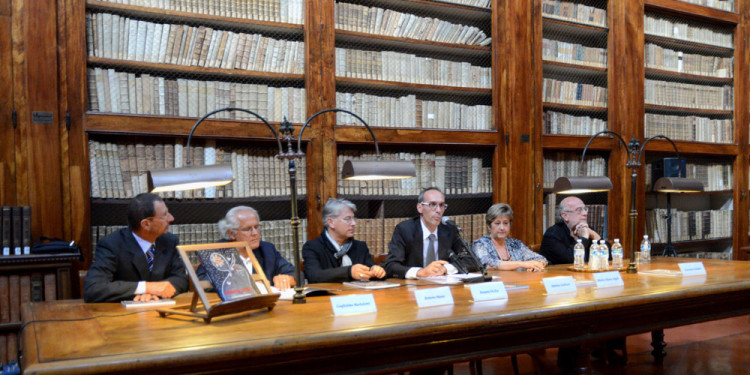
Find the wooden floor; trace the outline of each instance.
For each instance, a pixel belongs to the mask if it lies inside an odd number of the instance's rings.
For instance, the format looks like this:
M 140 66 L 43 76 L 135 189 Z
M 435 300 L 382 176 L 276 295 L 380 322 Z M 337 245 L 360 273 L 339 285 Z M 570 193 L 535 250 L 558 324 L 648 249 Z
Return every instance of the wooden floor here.
M 592 366 L 602 374 L 643 375 L 653 374 L 668 375 L 701 374 L 721 375 L 726 374 L 750 374 L 750 316 L 734 318 L 698 324 L 665 330 L 665 338 L 667 355 L 662 366 L 655 366 L 651 355 L 650 334 L 645 334 L 628 337 L 627 344 L 629 355 L 627 367 L 607 366 L 600 362 L 594 361 Z M 544 358 L 545 367 L 535 370 L 529 355 L 518 355 L 520 374 L 556 374 L 556 349 L 548 349 Z M 482 360 L 484 375 L 503 374 L 513 374 L 509 356 Z M 463 363 L 454 365 L 454 373 L 462 375 L 470 374 L 468 364 Z

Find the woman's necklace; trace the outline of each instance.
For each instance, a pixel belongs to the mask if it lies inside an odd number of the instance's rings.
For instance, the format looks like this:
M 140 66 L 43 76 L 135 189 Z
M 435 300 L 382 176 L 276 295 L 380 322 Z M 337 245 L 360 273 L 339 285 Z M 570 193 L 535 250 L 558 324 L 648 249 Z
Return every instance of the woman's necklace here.
M 506 245 L 502 245 L 498 244 L 495 240 L 492 240 L 493 244 L 495 248 L 499 258 L 503 261 L 507 261 L 510 260 L 509 252 L 508 251 Z

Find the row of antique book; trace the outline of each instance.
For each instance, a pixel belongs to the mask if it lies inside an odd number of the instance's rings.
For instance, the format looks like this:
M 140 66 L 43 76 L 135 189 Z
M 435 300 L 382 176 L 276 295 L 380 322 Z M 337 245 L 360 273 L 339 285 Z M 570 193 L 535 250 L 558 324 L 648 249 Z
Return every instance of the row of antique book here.
M 729 144 L 733 143 L 734 135 L 733 119 L 717 119 L 695 116 L 680 116 L 645 113 L 645 137 L 649 137 L 660 134 L 668 137 L 673 140 L 678 140 Z
M 544 102 L 570 105 L 575 105 L 590 106 L 607 108 L 607 88 L 586 83 L 565 81 L 549 78 L 543 78 L 542 99 Z
M 394 10 L 348 3 L 336 2 L 335 27 L 338 29 L 393 37 L 446 43 L 485 46 L 491 44 L 491 39 L 482 30 L 475 26 L 456 24 L 440 19 L 428 17 L 421 17 L 414 14 L 405 13 Z
M 607 65 L 607 52 L 606 48 L 589 47 L 581 44 L 565 42 L 558 40 L 542 38 L 542 56 L 545 61 L 552 61 L 605 68 Z
M 476 66 L 468 62 L 451 61 L 418 56 L 413 54 L 390 51 L 369 51 L 336 47 L 335 52 L 335 71 L 337 76 L 341 77 L 398 82 L 461 87 L 491 88 L 491 67 Z
M 697 23 L 672 19 L 650 14 L 645 14 L 644 30 L 645 34 L 659 36 L 686 41 L 707 44 L 720 47 L 733 48 L 733 33 L 729 30 L 719 28 Z
M 228 185 L 201 189 L 162 193 L 163 197 L 186 198 L 227 198 L 273 196 L 289 196 L 288 164 L 274 156 L 279 152 L 270 148 L 240 147 L 217 147 L 214 140 L 197 141 L 191 145 L 191 156 L 184 152 L 183 139 L 177 139 L 174 144 L 152 143 L 100 142 L 89 140 L 89 155 L 91 175 L 91 198 L 128 198 L 148 190 L 147 183 L 147 170 L 185 167 L 189 156 L 193 166 L 221 164 L 231 164 L 235 180 Z M 306 194 L 306 163 L 297 163 L 297 194 Z
M 260 84 L 182 79 L 168 79 L 164 77 L 145 74 L 137 74 L 96 67 L 88 69 L 88 86 L 89 110 L 101 112 L 192 117 L 199 117 L 217 109 L 231 107 L 251 110 L 269 121 L 282 121 L 284 117 L 293 122 L 302 123 L 306 120 L 306 96 L 304 88 L 284 87 L 276 87 Z M 239 111 L 228 111 L 215 114 L 212 118 L 258 120 L 255 116 Z
M 185 12 L 207 15 L 275 22 L 299 24 L 303 24 L 304 0 L 178 0 L 103 0 L 110 3 L 154 8 L 172 11 Z
M 732 223 L 733 209 L 730 207 L 726 209 L 714 210 L 679 211 L 673 207 L 671 211 L 671 238 L 673 242 L 686 241 L 731 238 L 733 227 Z M 652 243 L 667 243 L 667 222 L 665 218 L 667 211 L 665 208 L 656 208 L 646 211 L 646 231 L 651 234 Z
M 399 180 L 367 181 L 348 180 L 338 179 L 338 190 L 339 194 L 352 195 L 416 195 L 426 187 L 435 186 L 443 190 L 446 195 L 486 193 L 492 192 L 492 170 L 489 164 L 485 165 L 485 159 L 479 154 L 451 154 L 442 149 L 432 152 L 411 153 L 407 152 L 382 154 L 382 160 L 410 160 L 415 166 L 417 177 Z M 346 160 L 376 160 L 376 155 L 370 152 L 366 152 L 342 150 L 337 157 L 338 170 L 341 170 Z
M 592 135 L 600 131 L 607 129 L 607 120 L 585 116 L 577 116 L 559 112 L 548 110 L 543 113 L 543 128 L 545 134 L 587 135 Z
M 724 162 L 720 162 L 704 160 L 688 160 L 686 164 L 686 177 L 699 180 L 703 185 L 705 191 L 727 191 L 733 189 L 733 167 L 730 161 Z M 646 186 L 647 190 L 651 190 L 652 176 L 652 163 L 648 162 L 645 168 Z
M 646 79 L 644 98 L 646 104 L 675 107 L 715 110 L 732 110 L 734 107 L 734 87 L 730 85 L 720 86 L 710 86 L 686 83 L 664 81 L 658 80 Z
M 388 127 L 425 128 L 467 130 L 493 130 L 492 107 L 487 105 L 468 105 L 451 102 L 434 101 L 419 99 L 414 95 L 403 96 L 397 98 L 355 93 L 336 92 L 337 107 L 349 110 L 361 117 L 371 126 Z M 347 113 L 339 112 L 337 118 L 337 125 L 361 125 L 360 121 Z
M 31 206 L 2 206 L 0 209 L 0 229 L 2 249 L 1 248 L 0 257 L 5 256 L 29 255 L 32 243 L 31 224 Z
M 606 158 L 600 155 L 592 154 L 586 157 L 584 162 L 583 173 L 579 172 L 580 166 L 581 153 L 577 152 L 572 152 L 559 151 L 555 152 L 547 152 L 544 154 L 543 167 L 543 184 L 544 188 L 552 188 L 556 179 L 565 176 L 607 176 L 607 162 Z
M 650 68 L 696 75 L 724 78 L 729 78 L 733 77 L 734 58 L 732 56 L 726 57 L 689 53 L 677 50 L 674 50 L 651 43 L 646 43 L 644 48 L 645 58 L 645 67 Z
M 549 0 L 542 0 L 542 13 L 545 17 L 556 18 L 577 22 L 591 24 L 606 27 L 607 21 L 607 10 L 591 6 L 569 1 Z
M 86 13 L 87 44 L 89 56 L 114 59 L 226 69 L 236 69 L 300 74 L 304 72 L 304 42 L 299 41 L 269 38 L 261 35 L 215 29 L 204 26 L 194 26 L 179 24 L 165 24 L 145 21 L 109 13 Z

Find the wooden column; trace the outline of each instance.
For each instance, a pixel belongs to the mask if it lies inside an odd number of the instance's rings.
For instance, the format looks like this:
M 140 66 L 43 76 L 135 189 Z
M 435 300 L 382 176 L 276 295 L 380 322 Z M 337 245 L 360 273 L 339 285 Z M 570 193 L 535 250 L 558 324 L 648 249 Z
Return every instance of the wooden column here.
M 12 5 L 12 14 L 13 106 L 18 114 L 18 126 L 15 130 L 16 204 L 32 206 L 32 236 L 63 237 L 62 188 L 60 162 L 61 157 L 60 140 L 63 121 L 58 111 L 57 48 L 57 23 L 56 0 L 37 0 L 33 1 L 13 0 Z M 51 114 L 51 123 L 45 123 L 44 118 Z M 36 119 L 32 118 L 34 111 L 41 117 Z
M 11 39 L 12 21 L 10 0 L 0 0 L 0 86 L 6 89 L 0 97 L 0 205 L 16 205 L 16 183 L 15 179 L 16 171 L 14 148 L 15 140 L 15 133 L 12 122 L 12 117 L 14 100 L 13 89 L 13 72 Z
M 535 215 L 543 209 L 534 205 L 536 193 L 535 162 L 535 150 L 541 153 L 541 143 L 536 135 L 534 109 L 534 94 L 535 86 L 530 77 L 534 77 L 534 19 L 532 11 L 534 2 L 520 1 L 506 1 L 502 8 L 505 12 L 499 16 L 505 20 L 504 35 L 506 41 L 495 49 L 504 55 L 508 66 L 501 70 L 500 93 L 503 98 L 502 103 L 505 115 L 505 162 L 508 170 L 507 177 L 508 203 L 514 208 L 513 237 L 526 241 L 533 240 L 535 232 Z
M 619 133 L 627 143 L 633 137 L 643 142 L 644 128 L 644 78 L 645 74 L 644 59 L 644 9 L 643 0 L 610 0 L 608 10 L 609 37 L 608 42 L 608 121 L 609 129 Z M 629 215 L 631 204 L 631 169 L 626 167 L 628 156 L 626 148 L 620 146 L 618 141 L 613 140 L 611 153 L 609 159 L 609 175 L 613 183 L 614 188 L 609 194 L 608 208 L 609 238 L 620 238 L 626 251 L 626 257 L 630 257 L 629 236 L 630 232 Z M 636 246 L 640 243 L 639 238 L 643 236 L 645 219 L 645 168 L 641 167 L 638 171 L 638 177 L 636 193 L 636 206 L 638 214 L 636 225 Z
M 309 116 L 321 110 L 335 107 L 336 102 L 335 87 L 335 53 L 334 4 L 333 0 L 306 0 L 305 5 L 305 41 L 306 57 L 305 75 L 307 115 Z M 317 117 L 310 125 L 311 129 L 305 130 L 312 135 L 307 150 L 307 200 L 308 238 L 316 238 L 324 228 L 321 217 L 322 206 L 328 198 L 336 195 L 337 176 L 336 145 L 334 135 L 335 113 L 328 113 Z
M 750 120 L 750 114 L 748 110 L 750 98 L 747 92 L 750 87 L 748 79 L 750 72 L 748 65 L 750 58 L 750 50 L 747 45 L 748 31 L 750 19 L 750 1 L 742 1 L 735 5 L 740 17 L 740 21 L 735 32 L 734 100 L 735 126 L 735 143 L 739 145 L 739 154 L 735 161 L 733 168 L 734 174 L 734 187 L 733 197 L 734 201 L 733 224 L 733 259 L 747 260 L 747 253 L 739 251 L 741 247 L 748 246 L 748 234 L 750 227 L 748 220 L 748 212 L 750 212 L 750 200 L 748 196 L 748 185 L 750 162 L 750 149 L 749 145 L 750 131 L 748 127 Z

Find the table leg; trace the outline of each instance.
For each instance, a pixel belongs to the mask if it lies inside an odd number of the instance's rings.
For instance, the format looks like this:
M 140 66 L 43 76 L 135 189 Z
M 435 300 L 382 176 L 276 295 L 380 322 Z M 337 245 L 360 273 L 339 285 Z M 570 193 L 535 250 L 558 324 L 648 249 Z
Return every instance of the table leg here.
M 652 341 L 651 346 L 653 347 L 653 351 L 651 353 L 654 358 L 654 362 L 658 365 L 662 365 L 664 358 L 667 354 L 664 349 L 667 345 L 664 341 L 664 333 L 663 329 L 651 331 Z

